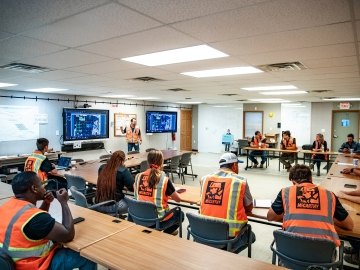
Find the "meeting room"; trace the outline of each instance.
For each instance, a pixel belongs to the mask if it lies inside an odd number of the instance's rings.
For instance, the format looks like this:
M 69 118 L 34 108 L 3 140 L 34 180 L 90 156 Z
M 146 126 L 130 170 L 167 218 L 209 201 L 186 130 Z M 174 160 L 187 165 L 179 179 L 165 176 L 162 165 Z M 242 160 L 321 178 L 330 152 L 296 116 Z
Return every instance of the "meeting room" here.
M 110 269 L 360 269 L 360 0 L 20 0 L 0 0 L 0 270 L 59 269 L 102 270 Z

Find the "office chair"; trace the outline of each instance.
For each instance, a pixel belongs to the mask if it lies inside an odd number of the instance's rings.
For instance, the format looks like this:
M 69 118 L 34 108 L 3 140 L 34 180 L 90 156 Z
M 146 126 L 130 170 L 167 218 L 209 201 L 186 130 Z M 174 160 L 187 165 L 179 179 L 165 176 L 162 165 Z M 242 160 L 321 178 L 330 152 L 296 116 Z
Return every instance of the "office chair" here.
M 194 241 L 200 243 L 220 249 L 226 250 L 233 253 L 239 253 L 247 248 L 248 250 L 248 257 L 251 258 L 251 251 L 253 240 L 253 235 L 251 225 L 247 224 L 243 226 L 239 234 L 234 238 L 229 238 L 229 224 L 225 221 L 214 219 L 210 217 L 202 216 L 198 214 L 190 213 L 186 213 L 189 223 L 187 230 L 187 239 L 190 240 L 190 235 L 193 237 Z M 244 245 L 239 245 L 239 239 L 246 233 L 249 241 Z
M 178 156 L 173 157 L 170 159 L 170 163 L 164 165 L 163 171 L 167 173 L 167 175 L 171 174 L 171 179 L 173 183 L 174 181 L 173 173 L 174 175 L 174 173 L 178 174 L 179 177 L 182 182 L 182 172 L 179 168 L 180 163 L 181 155 Z
M 191 175 L 194 182 L 195 176 L 194 178 L 192 163 L 191 158 L 192 152 L 188 152 L 181 155 L 181 158 L 179 164 L 180 175 L 182 176 L 182 184 L 185 184 L 185 172 L 190 165 L 191 171 Z
M 149 202 L 141 201 L 126 197 L 127 202 L 129 207 L 128 212 L 129 221 L 133 221 L 136 224 L 150 228 L 154 228 L 159 231 L 163 231 L 172 226 L 176 224 L 179 225 L 179 237 L 182 238 L 182 225 L 183 215 L 180 207 L 176 207 L 171 209 L 163 218 L 158 218 L 157 210 L 155 204 Z M 168 220 L 164 220 L 171 214 L 176 212 L 179 211 L 179 219 L 175 220 L 174 219 Z
M 77 205 L 88 209 L 107 214 L 109 215 L 118 217 L 117 205 L 115 200 L 112 200 L 106 201 L 89 206 L 87 202 L 87 200 L 84 194 L 77 190 L 78 189 L 74 186 L 70 186 L 71 195 L 74 197 L 75 201 L 75 205 Z
M 344 244 L 342 240 L 338 251 L 339 255 L 339 260 L 335 262 L 337 247 L 333 241 L 326 239 L 309 237 L 280 230 L 276 230 L 273 232 L 274 236 L 274 240 L 270 247 L 273 252 L 272 264 L 276 265 L 276 257 L 278 257 L 278 264 L 288 268 L 297 270 L 304 269 L 311 266 L 325 267 L 326 269 L 330 268 L 334 270 L 337 268 L 342 269 L 343 265 L 343 252 Z M 276 250 L 274 245 L 276 242 Z
M 145 160 L 140 163 L 140 167 L 139 172 L 143 172 L 147 170 L 149 168 L 149 164 L 148 164 L 147 160 Z

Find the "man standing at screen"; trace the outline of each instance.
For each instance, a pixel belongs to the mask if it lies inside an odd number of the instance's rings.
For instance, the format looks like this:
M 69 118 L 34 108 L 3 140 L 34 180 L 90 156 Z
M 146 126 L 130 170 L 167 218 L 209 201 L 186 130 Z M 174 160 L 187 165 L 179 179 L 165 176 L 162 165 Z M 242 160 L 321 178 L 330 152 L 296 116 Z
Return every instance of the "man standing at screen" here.
M 123 127 L 120 127 L 123 134 L 126 134 L 126 138 L 128 145 L 128 152 L 132 151 L 134 149 L 135 151 L 139 151 L 139 144 L 143 143 L 142 142 L 140 127 L 136 126 L 137 122 L 135 118 L 132 118 L 131 121 L 130 126 L 127 127 L 126 126 L 124 130 Z

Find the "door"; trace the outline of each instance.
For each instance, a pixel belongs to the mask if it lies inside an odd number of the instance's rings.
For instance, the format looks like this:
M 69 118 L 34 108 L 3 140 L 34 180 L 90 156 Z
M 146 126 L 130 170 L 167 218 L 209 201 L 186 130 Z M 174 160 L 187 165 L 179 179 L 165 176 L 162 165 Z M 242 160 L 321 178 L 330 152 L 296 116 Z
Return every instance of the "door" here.
M 192 149 L 192 110 L 181 110 L 181 116 L 180 135 L 180 150 L 189 151 L 193 150 Z
M 340 147 L 342 143 L 347 141 L 347 135 L 351 133 L 354 134 L 354 140 L 358 142 L 359 138 L 359 111 L 333 111 L 332 120 L 332 151 L 337 151 Z

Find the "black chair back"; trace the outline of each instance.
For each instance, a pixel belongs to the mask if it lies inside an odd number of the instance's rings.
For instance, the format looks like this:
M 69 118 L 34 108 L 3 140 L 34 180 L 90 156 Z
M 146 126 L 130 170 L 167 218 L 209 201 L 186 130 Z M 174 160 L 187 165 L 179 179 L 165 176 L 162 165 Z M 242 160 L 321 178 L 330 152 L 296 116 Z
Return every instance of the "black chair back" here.
M 150 202 L 140 201 L 130 198 L 126 197 L 127 202 L 129 207 L 128 212 L 128 213 L 131 217 L 131 218 L 134 222 L 135 223 L 139 225 L 149 227 L 156 224 L 157 219 L 158 221 L 158 216 L 156 206 Z
M 12 259 L 4 250 L 0 249 L 0 269 L 3 270 L 15 270 L 15 265 L 13 260 Z
M 182 154 L 180 161 L 180 166 L 182 167 L 186 167 L 190 165 L 192 152 L 190 152 Z

